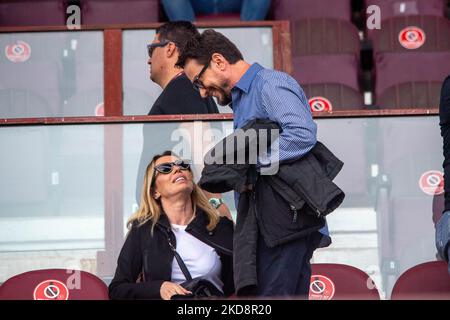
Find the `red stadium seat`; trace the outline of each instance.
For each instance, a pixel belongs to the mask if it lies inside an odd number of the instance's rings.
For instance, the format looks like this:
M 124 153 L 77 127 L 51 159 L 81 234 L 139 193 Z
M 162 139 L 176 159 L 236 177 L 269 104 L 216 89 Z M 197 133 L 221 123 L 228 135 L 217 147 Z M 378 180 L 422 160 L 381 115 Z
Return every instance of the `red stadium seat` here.
M 159 0 L 130 0 L 126 1 L 118 0 L 81 0 L 81 23 L 84 25 L 107 24 L 128 24 L 151 23 L 158 22 L 159 18 Z
M 376 5 L 380 7 L 381 15 L 382 28 L 385 28 L 385 20 L 397 17 L 412 16 L 427 16 L 444 17 L 445 4 L 445 0 L 366 0 L 366 7 L 372 5 Z M 367 35 L 369 39 L 372 39 L 374 34 L 378 32 L 378 30 L 367 30 Z
M 356 300 L 379 300 L 380 298 L 378 291 L 370 276 L 361 270 L 351 266 L 340 264 L 311 264 L 312 271 L 309 300 L 345 300 L 349 299 Z
M 335 87 L 331 92 L 335 92 L 334 96 L 329 95 L 331 104 L 343 109 L 357 109 L 363 107 L 362 97 L 359 91 L 359 59 L 360 43 L 357 30 L 351 23 L 344 20 L 329 18 L 318 18 L 316 19 L 304 19 L 292 22 L 291 26 L 292 40 L 292 50 L 293 76 L 302 86 L 313 85 L 317 88 L 325 86 L 328 88 Z M 343 99 L 345 89 L 347 100 Z M 306 97 L 314 98 L 311 93 Z M 321 91 L 319 88 L 314 90 Z
M 352 54 L 359 55 L 360 47 L 360 43 L 358 31 L 355 26 L 348 22 L 343 20 L 330 18 L 320 18 L 312 19 L 306 18 L 304 19 L 291 21 L 292 49 L 292 55 L 297 56 L 323 54 Z
M 93 274 L 83 271 L 78 270 L 54 269 L 46 269 L 27 272 L 17 275 L 9 279 L 0 286 L 0 300 L 108 300 L 108 289 L 105 283 Z
M 238 13 L 223 13 L 221 14 L 214 14 L 196 15 L 195 20 L 199 22 L 223 21 L 240 21 L 240 14 Z
M 321 18 L 321 17 L 342 19 L 350 22 L 351 16 L 351 0 L 335 0 L 331 1 L 327 0 L 273 0 L 272 8 L 275 21 L 276 20 L 296 20 L 306 18 Z
M 0 2 L 0 27 L 23 26 L 36 26 L 65 25 L 66 21 L 66 0 L 43 0 L 39 1 L 31 0 L 4 0 Z
M 375 91 L 377 98 L 394 86 L 409 82 L 439 82 L 442 84 L 443 80 L 448 76 L 450 68 L 450 51 L 446 52 L 426 53 L 413 52 L 403 54 L 399 53 L 388 53 L 377 55 L 375 60 L 376 76 L 376 84 Z M 420 94 L 427 94 L 427 92 L 423 92 Z M 416 107 L 414 105 L 410 107 Z
M 390 52 L 402 53 L 421 52 L 435 52 L 450 51 L 450 20 L 441 17 L 431 16 L 405 16 L 401 17 L 396 17 L 383 21 L 381 30 L 374 30 L 373 44 L 374 54 Z
M 16 105 L 17 110 L 13 112 L 11 117 L 16 116 L 25 118 L 30 117 L 52 117 L 60 115 L 61 97 L 60 85 L 64 83 L 61 79 L 61 63 L 68 33 L 61 32 L 31 33 L 17 33 L 4 33 L 0 39 L 0 47 L 4 49 L 5 54 L 0 55 L 0 88 L 18 92 L 19 91 L 26 91 L 32 93 L 33 96 L 42 98 L 42 102 L 49 108 L 41 108 L 42 104 L 40 101 L 34 106 L 27 108 L 23 106 Z M 18 114 L 19 109 L 21 112 L 30 111 L 29 114 Z M 32 101 L 22 100 L 31 106 Z M 19 100 L 11 100 L 9 101 L 16 104 Z
M 292 58 L 294 69 L 293 76 L 301 85 L 310 84 L 317 84 L 330 83 L 341 84 L 353 89 L 359 91 L 358 76 L 358 61 L 355 55 L 341 54 L 337 55 L 313 55 L 293 57 Z
M 374 48 L 376 85 L 375 90 L 376 100 L 379 105 L 378 98 L 390 89 L 396 91 L 392 87 L 410 82 L 442 82 L 448 74 L 450 67 L 450 20 L 433 16 L 406 16 L 389 19 L 383 22 L 383 28 L 374 32 L 373 44 Z M 420 86 L 421 91 L 415 94 L 425 97 L 429 92 Z
M 68 72 L 67 75 L 72 81 L 70 89 L 74 90 L 67 97 L 62 109 L 62 116 L 100 116 L 98 105 L 104 101 L 103 82 L 103 43 L 100 37 L 87 33 L 81 33 L 72 36 L 72 41 L 76 40 L 76 50 L 70 50 L 71 56 L 67 59 L 67 69 L 70 70 L 73 68 L 73 72 Z
M 396 282 L 392 292 L 391 299 L 394 300 L 415 299 L 426 300 L 424 299 L 443 300 L 450 299 L 450 275 L 449 275 L 447 263 L 442 261 L 433 261 L 418 265 L 408 270 L 401 275 Z

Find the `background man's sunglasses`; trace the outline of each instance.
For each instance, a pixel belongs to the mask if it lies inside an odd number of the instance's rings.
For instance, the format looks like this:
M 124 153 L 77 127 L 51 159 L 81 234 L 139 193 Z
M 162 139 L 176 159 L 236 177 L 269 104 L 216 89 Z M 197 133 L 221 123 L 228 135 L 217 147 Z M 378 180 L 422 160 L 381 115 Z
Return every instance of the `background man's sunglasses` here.
M 156 166 L 155 167 L 155 171 L 157 171 L 163 174 L 168 174 L 173 171 L 174 166 L 178 166 L 181 170 L 189 170 L 190 168 L 190 163 L 184 160 L 178 160 L 174 162 L 169 162 L 160 164 Z
M 147 45 L 148 53 L 149 57 L 152 57 L 153 52 L 155 48 L 159 47 L 163 47 L 167 45 L 171 41 L 165 40 L 164 41 L 156 43 L 149 44 Z

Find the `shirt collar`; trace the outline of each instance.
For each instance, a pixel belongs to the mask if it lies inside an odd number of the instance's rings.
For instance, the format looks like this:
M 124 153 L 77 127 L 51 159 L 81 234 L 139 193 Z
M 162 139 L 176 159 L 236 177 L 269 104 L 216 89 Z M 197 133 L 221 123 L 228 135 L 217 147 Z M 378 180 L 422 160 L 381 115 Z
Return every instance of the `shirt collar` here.
M 251 84 L 254 79 L 259 71 L 263 69 L 263 67 L 259 64 L 254 62 L 237 83 L 234 88 L 238 88 L 246 93 L 248 93 Z

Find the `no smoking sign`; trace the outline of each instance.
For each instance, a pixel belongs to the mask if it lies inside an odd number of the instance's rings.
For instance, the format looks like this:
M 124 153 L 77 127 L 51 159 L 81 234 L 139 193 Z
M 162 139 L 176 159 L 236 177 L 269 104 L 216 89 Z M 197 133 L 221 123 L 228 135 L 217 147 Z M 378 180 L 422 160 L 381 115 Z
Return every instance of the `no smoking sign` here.
M 422 175 L 419 180 L 419 186 L 423 192 L 427 194 L 432 196 L 437 195 L 444 193 L 444 177 L 442 171 L 433 170 L 432 171 L 428 171 L 423 174 Z
M 310 285 L 309 300 L 331 300 L 335 293 L 335 286 L 333 282 L 329 278 L 322 275 L 312 275 L 311 278 Z
M 57 280 L 45 280 L 37 285 L 34 291 L 33 296 L 34 300 L 68 300 L 69 294 L 69 290 L 65 284 Z

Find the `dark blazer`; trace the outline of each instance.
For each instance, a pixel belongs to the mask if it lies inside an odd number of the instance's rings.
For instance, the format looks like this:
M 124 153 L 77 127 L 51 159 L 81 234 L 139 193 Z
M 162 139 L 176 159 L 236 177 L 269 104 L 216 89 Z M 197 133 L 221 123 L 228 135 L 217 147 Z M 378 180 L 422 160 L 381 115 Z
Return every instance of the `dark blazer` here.
M 163 213 L 155 226 L 152 235 L 151 230 L 152 221 L 148 221 L 141 226 L 133 225 L 128 234 L 119 256 L 118 263 L 114 278 L 109 286 L 109 293 L 110 299 L 160 299 L 160 287 L 164 281 L 171 281 L 172 265 L 174 254 L 168 243 L 168 236 L 176 247 L 176 239 L 171 229 L 167 216 Z M 206 214 L 202 210 L 198 209 L 195 217 L 185 230 L 198 239 L 214 248 L 220 257 L 222 264 L 221 280 L 224 284 L 223 290 L 226 296 L 234 293 L 232 258 L 233 221 L 223 216 L 214 230 L 210 232 L 206 228 L 208 221 Z M 142 274 L 143 282 L 136 283 Z

